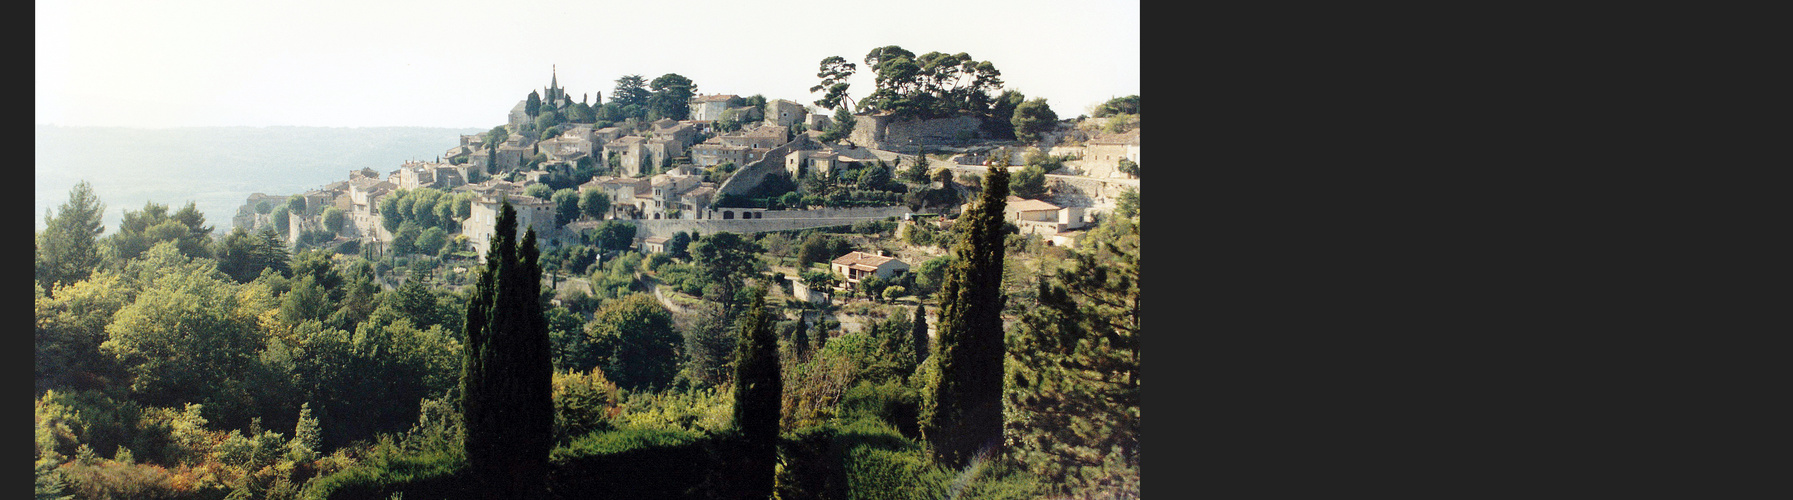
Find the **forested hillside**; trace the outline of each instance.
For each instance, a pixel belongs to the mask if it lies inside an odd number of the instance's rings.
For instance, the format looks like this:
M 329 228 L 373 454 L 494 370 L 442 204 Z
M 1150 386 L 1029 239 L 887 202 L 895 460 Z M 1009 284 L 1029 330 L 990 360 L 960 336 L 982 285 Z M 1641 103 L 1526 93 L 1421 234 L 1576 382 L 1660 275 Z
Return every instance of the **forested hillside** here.
M 1067 250 L 1018 233 L 1001 218 L 1005 181 L 975 194 L 975 208 L 938 226 L 925 222 L 900 232 L 895 221 L 788 233 L 681 235 L 651 255 L 599 243 L 540 251 L 531 237 L 497 239 L 486 264 L 413 256 L 414 261 L 352 249 L 290 248 L 272 233 L 224 232 L 192 205 L 124 210 L 127 224 L 102 224 L 107 202 L 83 181 L 47 216 L 35 239 L 35 475 L 38 498 L 577 498 L 1136 498 L 1139 490 L 1139 213 L 1136 193 Z M 787 272 L 819 285 L 841 281 L 825 264 L 845 251 L 886 248 L 937 255 L 903 275 L 817 305 L 793 298 Z M 508 398 L 519 386 L 547 393 L 548 402 Z M 544 355 L 506 351 L 500 346 L 542 341 Z M 497 470 L 528 455 L 546 465 Z

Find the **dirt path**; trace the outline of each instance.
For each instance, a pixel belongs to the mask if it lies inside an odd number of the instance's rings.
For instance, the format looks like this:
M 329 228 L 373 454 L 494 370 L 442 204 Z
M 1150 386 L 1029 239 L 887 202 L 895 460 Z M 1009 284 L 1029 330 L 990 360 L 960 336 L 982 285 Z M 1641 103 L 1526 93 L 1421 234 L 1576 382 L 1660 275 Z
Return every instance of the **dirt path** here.
M 659 302 L 670 311 L 677 313 L 684 314 L 690 312 L 687 308 L 677 303 L 665 294 L 658 286 L 657 280 L 639 273 L 635 273 L 634 278 L 637 282 L 642 283 Z

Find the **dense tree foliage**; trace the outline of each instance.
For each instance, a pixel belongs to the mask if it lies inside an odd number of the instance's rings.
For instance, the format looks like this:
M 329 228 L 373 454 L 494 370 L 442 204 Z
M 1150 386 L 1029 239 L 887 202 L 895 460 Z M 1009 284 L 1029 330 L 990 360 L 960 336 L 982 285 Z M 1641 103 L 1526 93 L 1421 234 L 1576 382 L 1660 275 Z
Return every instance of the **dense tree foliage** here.
M 483 497 L 546 498 L 548 454 L 552 445 L 551 350 L 541 304 L 540 271 L 534 229 L 527 231 L 520 244 L 515 239 L 518 215 L 508 202 L 502 205 L 485 266 L 468 307 L 465 325 L 466 350 L 461 386 L 462 410 L 466 424 L 465 448 L 469 469 Z
M 414 223 L 419 233 L 428 228 L 437 227 L 450 234 L 461 232 L 460 222 L 470 215 L 471 202 L 478 195 L 468 192 L 451 194 L 434 188 L 421 188 L 412 190 L 400 190 L 379 200 L 377 208 L 381 216 L 381 222 L 385 229 L 396 234 L 405 223 Z
M 1046 195 L 1048 191 L 1044 168 L 1034 165 L 1029 165 L 1013 173 L 1008 186 L 1011 192 L 1016 196 L 1029 199 L 1037 199 Z
M 606 220 L 594 229 L 588 239 L 590 243 L 605 250 L 614 251 L 622 251 L 632 247 L 637 228 L 635 224 L 616 220 Z
M 559 227 L 578 219 L 581 214 L 581 209 L 579 205 L 580 199 L 578 192 L 572 189 L 562 189 L 554 191 L 548 199 L 555 205 L 555 224 Z
M 689 101 L 697 94 L 697 86 L 688 78 L 672 72 L 656 78 L 649 83 L 650 94 L 645 104 L 655 118 L 664 118 L 676 120 L 686 120 L 689 116 Z
M 105 207 L 87 181 L 81 181 L 71 189 L 68 201 L 60 205 L 55 213 L 45 213 L 46 229 L 37 235 L 36 248 L 36 279 L 41 290 L 48 292 L 57 284 L 76 282 L 86 278 L 102 261 L 98 238 L 104 231 L 102 217 Z
M 1036 98 L 1025 102 L 1016 107 L 1011 120 L 1016 138 L 1025 141 L 1039 141 L 1043 133 L 1051 131 L 1056 125 L 1058 119 L 1057 114 L 1052 111 L 1045 98 Z
M 198 210 L 195 202 L 190 202 L 178 211 L 171 214 L 168 206 L 148 201 L 141 211 L 126 210 L 117 231 L 106 240 L 112 248 L 112 257 L 120 262 L 135 258 L 156 244 L 165 241 L 174 241 L 182 253 L 190 257 L 212 257 L 210 245 L 213 227 L 206 226 L 203 214 Z
M 1113 213 L 1120 217 L 1128 218 L 1135 217 L 1139 215 L 1140 204 L 1139 199 L 1140 195 L 1137 189 L 1130 188 L 1117 197 L 1116 205 Z
M 921 427 L 935 460 L 952 467 L 963 467 L 980 454 L 1001 446 L 1003 419 L 1002 405 L 1004 336 L 1000 314 L 1005 300 L 1001 289 L 1004 254 L 1003 214 L 1008 182 L 1006 169 L 992 166 L 986 175 L 987 185 L 977 204 L 956 222 L 967 226 L 963 238 L 952 247 L 955 260 L 941 288 L 934 349 L 936 369 L 927 380 Z
M 1125 486 L 1115 483 L 1138 480 L 1140 425 L 1139 225 L 1128 219 L 1113 219 L 1108 222 L 1118 237 L 1089 245 L 1094 248 L 1071 253 L 1069 265 L 1036 281 L 1038 304 L 1021 313 L 1020 326 L 1010 338 L 1011 384 L 1005 398 L 1009 407 L 1010 444 L 1020 461 L 1068 493 L 1081 488 Z
M 1094 110 L 1092 116 L 1100 118 L 1107 117 L 1118 114 L 1139 114 L 1139 104 L 1140 98 L 1137 94 L 1123 97 L 1115 98 L 1098 105 Z
M 977 61 L 966 53 L 948 54 L 940 52 L 930 52 L 919 56 L 898 46 L 891 45 L 873 49 L 865 57 L 864 62 L 875 75 L 876 90 L 864 100 L 866 108 L 893 112 L 901 118 L 931 118 L 951 116 L 959 112 L 968 112 L 978 116 L 987 115 L 994 100 L 992 94 L 1002 89 L 1001 74 L 990 61 Z
M 824 110 L 843 109 L 841 105 L 846 104 L 845 109 L 851 110 L 854 106 L 847 92 L 850 87 L 848 80 L 857 70 L 856 65 L 839 56 L 831 56 L 821 60 L 817 76 L 820 80 L 819 84 L 810 88 L 811 93 L 824 93 L 814 104 Z
M 722 303 L 726 317 L 735 317 L 736 305 L 742 303 L 737 293 L 744 290 L 746 280 L 756 277 L 765 265 L 758 255 L 765 251 L 758 244 L 735 233 L 723 232 L 706 236 L 691 245 L 689 249 L 692 259 L 714 291 L 705 291 L 706 298 Z
M 619 387 L 629 390 L 653 390 L 667 388 L 679 370 L 679 356 L 683 338 L 674 330 L 671 315 L 651 294 L 635 293 L 616 300 L 606 301 L 594 314 L 593 321 L 586 324 L 586 334 L 594 353 L 591 357 Z
M 589 189 L 579 193 L 577 204 L 580 214 L 595 220 L 603 220 L 610 208 L 611 202 L 608 195 L 602 189 Z
M 261 275 L 264 269 L 271 269 L 283 275 L 290 274 L 289 255 L 282 239 L 272 228 L 266 228 L 253 235 L 241 227 L 237 227 L 215 244 L 212 253 L 216 255 L 218 268 L 228 276 L 240 283 L 246 283 Z
M 640 75 L 626 75 L 616 80 L 614 90 L 611 96 L 611 103 L 626 109 L 631 106 L 642 107 L 648 105 L 648 98 L 653 94 L 647 87 L 647 81 Z M 638 111 L 634 113 L 624 112 L 626 116 L 639 117 L 645 116 Z

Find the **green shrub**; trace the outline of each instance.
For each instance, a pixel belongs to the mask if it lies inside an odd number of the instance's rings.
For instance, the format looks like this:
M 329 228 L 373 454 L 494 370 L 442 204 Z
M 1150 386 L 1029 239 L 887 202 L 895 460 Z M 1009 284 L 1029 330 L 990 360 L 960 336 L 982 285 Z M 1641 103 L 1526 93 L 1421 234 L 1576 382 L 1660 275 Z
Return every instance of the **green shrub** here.
M 895 379 L 890 379 L 881 384 L 875 384 L 869 381 L 862 382 L 847 391 L 841 401 L 841 415 L 848 420 L 871 419 L 891 425 L 900 431 L 903 436 L 912 439 L 919 439 L 918 421 L 920 400 L 919 394 L 912 388 Z
M 713 474 L 720 472 L 719 438 L 682 430 L 654 429 L 624 429 L 589 434 L 551 451 L 550 490 L 557 492 L 578 492 L 577 496 L 587 498 L 687 498 L 709 496 L 700 494 L 722 482 L 709 480 Z
M 466 460 L 464 454 L 441 451 L 404 453 L 387 435 L 382 435 L 381 441 L 361 463 L 311 481 L 301 492 L 301 498 L 339 500 L 357 499 L 384 500 L 398 494 L 413 498 L 460 498 L 459 493 L 468 489 L 465 484 Z
M 65 482 L 63 491 L 74 498 L 89 499 L 121 498 L 137 499 L 161 499 L 194 498 L 196 491 L 180 491 L 172 484 L 170 475 L 164 468 L 153 465 L 128 463 L 111 460 L 102 460 L 87 464 L 77 460 L 60 468 Z M 208 492 L 218 493 L 215 489 Z
M 595 367 L 585 373 L 555 371 L 552 382 L 553 386 L 552 397 L 555 408 L 555 433 L 557 442 L 562 442 L 597 431 L 605 431 L 613 428 L 609 418 L 609 411 L 618 404 L 620 395 L 616 386 L 605 378 L 601 370 Z

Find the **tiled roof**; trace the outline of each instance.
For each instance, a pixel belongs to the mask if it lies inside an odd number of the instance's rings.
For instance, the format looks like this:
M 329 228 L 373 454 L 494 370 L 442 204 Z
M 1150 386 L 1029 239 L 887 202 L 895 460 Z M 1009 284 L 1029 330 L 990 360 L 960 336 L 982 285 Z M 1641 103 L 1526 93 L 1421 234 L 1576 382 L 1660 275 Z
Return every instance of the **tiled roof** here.
M 701 96 L 693 98 L 691 102 L 725 102 L 739 96 L 733 95 L 710 95 L 708 96 Z
M 896 260 L 894 257 L 883 256 L 862 252 L 854 251 L 833 260 L 834 264 L 852 267 L 866 266 L 871 270 L 888 262 Z
M 1140 129 L 1136 128 L 1127 132 L 1118 134 L 1110 133 L 1104 133 L 1086 142 L 1086 145 L 1093 144 L 1118 145 L 1140 145 Z
M 1014 212 L 1045 211 L 1050 211 L 1059 210 L 1061 207 L 1042 201 L 1026 199 L 1011 195 L 1006 200 L 1005 211 Z

